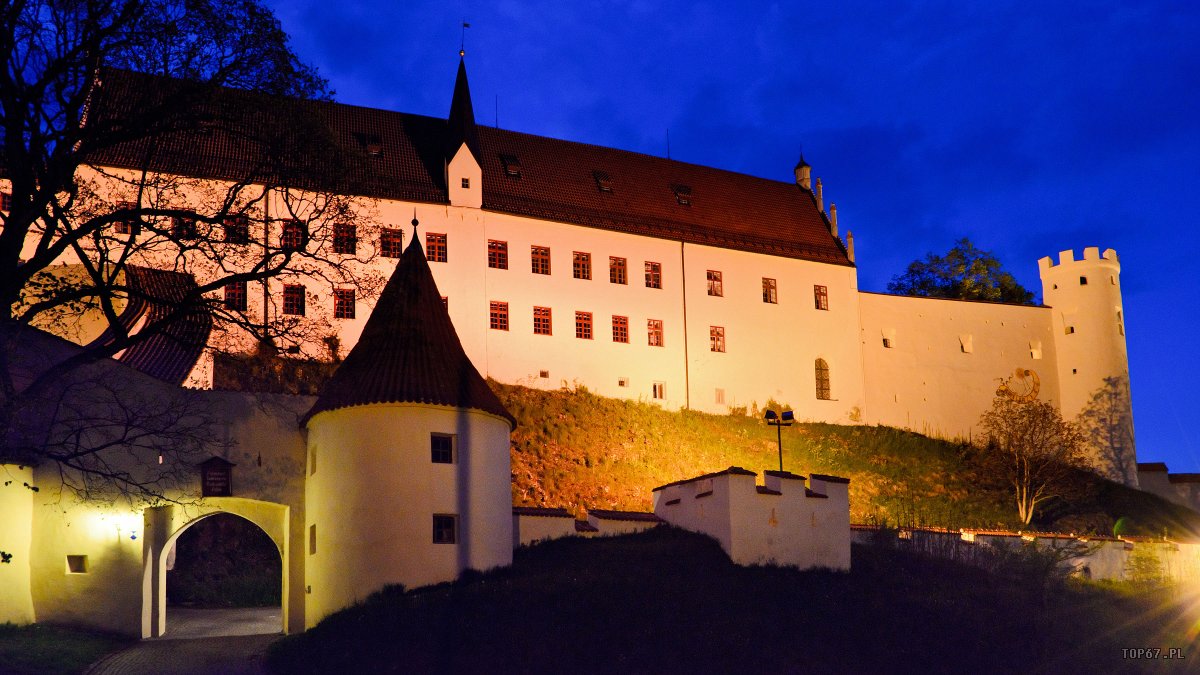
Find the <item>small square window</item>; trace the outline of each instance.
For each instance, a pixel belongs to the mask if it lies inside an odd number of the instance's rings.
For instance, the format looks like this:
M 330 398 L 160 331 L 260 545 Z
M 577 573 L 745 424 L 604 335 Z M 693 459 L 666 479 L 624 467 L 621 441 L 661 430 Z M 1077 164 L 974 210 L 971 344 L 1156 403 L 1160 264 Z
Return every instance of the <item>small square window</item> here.
M 66 555 L 67 572 L 70 574 L 85 574 L 89 572 L 88 555 Z
M 380 255 L 387 258 L 397 258 L 401 257 L 403 250 L 403 230 L 399 228 L 383 228 L 380 233 Z
M 224 287 L 224 304 L 226 309 L 243 312 L 247 310 L 247 281 L 233 281 L 228 283 Z
M 574 279 L 590 280 L 592 277 L 590 252 L 573 252 L 573 275 Z
M 469 189 L 470 187 L 470 179 L 466 177 L 465 177 L 461 179 L 461 187 L 464 189 Z
M 1080 275 L 1079 280 L 1080 285 L 1087 285 L 1088 283 L 1088 278 L 1085 276 L 1081 276 Z
M 576 337 L 580 339 L 587 339 L 589 340 L 593 338 L 592 322 L 593 316 L 591 312 L 579 312 L 577 311 L 575 315 L 576 327 Z
M 540 370 L 539 373 L 539 377 L 542 379 L 548 379 L 550 376 L 550 371 L 548 370 Z
M 891 349 L 893 345 L 891 339 L 887 337 L 882 337 L 882 343 L 883 347 L 887 349 Z
M 627 377 L 618 377 L 618 387 L 628 387 L 629 381 Z
M 508 303 L 502 302 L 490 301 L 489 322 L 490 328 L 494 330 L 509 330 Z
M 629 343 L 629 336 L 628 317 L 624 316 L 612 316 L 612 327 L 613 341 L 620 343 Z
M 508 251 L 507 242 L 495 240 L 488 240 L 488 268 L 508 270 Z
M 723 353 L 725 350 L 725 332 L 723 327 L 717 326 L 710 326 L 710 351 Z
M 225 243 L 243 245 L 248 244 L 250 240 L 249 233 L 249 219 L 247 215 L 241 214 L 236 214 L 225 217 L 223 225 Z
M 1064 334 L 1068 335 L 1076 333 L 1075 332 L 1075 327 L 1070 325 L 1066 325 L 1064 329 Z
M 533 311 L 534 317 L 534 333 L 541 335 L 552 335 L 552 317 L 551 308 L 545 307 L 534 307 Z
M 455 436 L 448 434 L 432 433 L 430 438 L 431 456 L 432 463 L 451 464 L 455 463 Z
M 661 382 L 654 382 L 652 385 L 652 396 L 654 399 L 661 400 L 665 398 L 665 383 Z
M 624 285 L 628 283 L 627 274 L 627 259 L 619 257 L 610 257 L 610 283 Z
M 827 286 L 821 285 L 814 285 L 814 299 L 815 309 L 828 311 L 829 307 L 828 291 Z
M 284 222 L 282 226 L 280 245 L 282 249 L 290 251 L 296 251 L 304 249 L 308 240 L 308 224 L 299 220 L 290 220 Z
M 305 289 L 303 285 L 295 285 L 289 284 L 284 286 L 283 305 L 283 313 L 289 315 L 296 315 L 301 316 L 305 315 Z
M 432 540 L 434 544 L 455 544 L 457 540 L 457 516 L 449 514 L 435 514 L 433 517 Z
M 762 297 L 764 303 L 773 304 L 777 304 L 777 283 L 775 279 L 767 278 L 762 278 Z
M 356 307 L 355 302 L 355 289 L 351 288 L 347 289 L 337 288 L 333 290 L 334 296 L 334 318 L 345 319 L 354 319 Z
M 660 347 L 664 346 L 663 327 L 663 322 L 660 320 L 649 319 L 647 323 L 648 329 L 648 342 L 649 346 Z
M 539 246 L 531 246 L 531 272 L 534 274 L 540 274 L 547 275 L 551 274 L 551 268 L 550 251 L 549 247 Z
M 426 233 L 426 257 L 428 261 L 435 262 L 446 263 L 448 259 L 447 242 L 447 235 L 440 233 Z
M 721 271 L 707 270 L 707 292 L 709 296 L 719 297 L 723 297 L 723 279 Z
M 347 223 L 339 223 L 334 225 L 333 249 L 335 253 L 344 254 L 355 255 L 357 251 L 357 232 L 355 224 Z
M 645 284 L 647 288 L 662 289 L 662 271 L 661 264 L 657 262 L 645 261 Z

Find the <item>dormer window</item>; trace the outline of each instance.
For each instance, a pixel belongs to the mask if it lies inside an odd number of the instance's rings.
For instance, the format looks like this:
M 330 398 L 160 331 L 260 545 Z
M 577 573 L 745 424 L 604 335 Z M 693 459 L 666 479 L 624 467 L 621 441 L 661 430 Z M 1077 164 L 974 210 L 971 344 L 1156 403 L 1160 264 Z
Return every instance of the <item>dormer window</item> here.
M 362 149 L 368 156 L 377 157 L 382 156 L 382 151 L 383 147 L 381 138 L 378 134 L 358 133 L 354 133 L 355 137 Z
M 520 161 L 515 155 L 509 154 L 501 154 L 500 158 L 504 168 L 505 175 L 511 178 L 520 179 L 522 175 L 522 169 Z
M 679 205 L 687 206 L 691 206 L 691 200 L 692 190 L 690 186 L 681 184 L 675 184 L 671 186 Z
M 596 170 L 591 173 L 593 173 L 593 177 L 596 182 L 598 190 L 603 193 L 613 193 L 613 183 L 611 178 L 607 172 Z

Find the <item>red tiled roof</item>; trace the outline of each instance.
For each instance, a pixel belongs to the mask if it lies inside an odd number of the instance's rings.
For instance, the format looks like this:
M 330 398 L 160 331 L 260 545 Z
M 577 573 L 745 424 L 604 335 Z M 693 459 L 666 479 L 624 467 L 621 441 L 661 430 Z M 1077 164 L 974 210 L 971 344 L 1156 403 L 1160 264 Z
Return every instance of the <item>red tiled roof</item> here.
M 331 159 L 327 188 L 366 196 L 443 204 L 448 202 L 444 173 L 447 147 L 464 142 L 478 152 L 483 174 L 483 209 L 646 236 L 848 266 L 852 265 L 841 242 L 830 233 L 826 217 L 817 209 L 813 195 L 792 182 L 781 182 L 627 151 L 473 125 L 464 66 L 460 68 L 450 120 L 316 101 L 304 101 L 298 109 L 312 115 L 304 121 L 328 131 L 328 149 L 339 149 L 337 162 Z M 151 143 L 138 142 L 93 153 L 90 160 L 98 165 L 154 169 L 188 176 L 234 179 L 273 174 L 258 155 L 268 144 L 252 134 L 210 129 L 169 134 Z M 124 91 L 152 86 L 153 79 L 117 71 L 105 76 L 109 100 L 137 97 Z M 322 145 L 308 138 L 303 138 L 305 158 L 290 158 L 296 165 L 329 169 L 321 160 Z M 255 94 L 222 90 L 220 99 L 226 107 L 257 98 Z M 507 175 L 501 155 L 513 155 L 521 165 L 519 177 Z M 379 140 L 379 155 L 369 155 L 362 149 L 364 136 Z M 675 187 L 689 188 L 688 205 L 678 203 Z M 606 174 L 612 191 L 601 191 L 596 171 Z
M 126 330 L 130 330 L 144 317 L 149 324 L 164 321 L 182 302 L 191 308 L 163 326 L 162 330 L 132 345 L 121 353 L 117 359 L 157 379 L 177 385 L 184 382 L 202 354 L 212 327 L 212 317 L 194 298 L 188 299 L 198 286 L 191 274 L 132 266 L 126 266 L 126 282 L 130 290 L 129 302 L 117 319 Z M 89 347 L 107 344 L 115 339 L 114 330 L 110 327 L 92 342 Z
M 728 474 L 731 475 L 740 475 L 757 476 L 756 473 L 737 466 L 732 466 L 727 469 L 698 476 L 691 478 L 676 481 L 653 488 L 652 491 L 659 491 L 671 487 Z
M 527 507 L 514 506 L 512 510 L 513 515 L 521 516 L 574 518 L 572 513 L 563 508 Z
M 624 511 L 614 510 L 588 509 L 588 515 L 603 520 L 636 521 L 647 522 L 661 522 L 661 519 L 653 513 L 645 512 Z
M 419 242 L 415 235 L 402 255 L 365 326 L 357 343 L 323 388 L 316 403 L 300 422 L 302 426 L 319 413 L 346 407 L 378 403 L 415 402 L 479 410 L 502 417 L 515 427 L 515 420 L 492 391 L 466 355 L 446 310 Z

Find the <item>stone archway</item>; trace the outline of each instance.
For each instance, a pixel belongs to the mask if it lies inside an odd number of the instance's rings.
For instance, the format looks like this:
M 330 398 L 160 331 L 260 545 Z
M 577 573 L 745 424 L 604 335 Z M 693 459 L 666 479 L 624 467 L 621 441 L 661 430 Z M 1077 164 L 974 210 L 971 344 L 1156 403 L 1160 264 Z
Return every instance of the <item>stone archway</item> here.
M 200 520 L 218 514 L 231 514 L 245 519 L 262 529 L 279 550 L 282 565 L 281 594 L 284 633 L 291 632 L 295 627 L 289 625 L 289 576 L 290 564 L 288 547 L 289 533 L 288 529 L 289 507 L 282 504 L 235 497 L 205 498 L 196 504 L 164 506 L 149 508 L 144 511 L 145 542 L 143 547 L 142 610 L 142 638 L 159 637 L 166 632 L 166 570 L 168 554 L 183 531 Z

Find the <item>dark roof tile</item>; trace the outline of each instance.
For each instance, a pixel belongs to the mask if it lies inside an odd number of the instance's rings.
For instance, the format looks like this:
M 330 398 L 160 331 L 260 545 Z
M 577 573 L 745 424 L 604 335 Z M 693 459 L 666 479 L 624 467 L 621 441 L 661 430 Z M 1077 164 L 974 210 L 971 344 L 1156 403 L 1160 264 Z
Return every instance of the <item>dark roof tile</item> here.
M 589 517 L 593 516 L 602 520 L 634 521 L 649 522 L 661 522 L 661 519 L 653 513 L 643 512 L 611 510 L 592 509 L 588 509 L 588 513 Z

